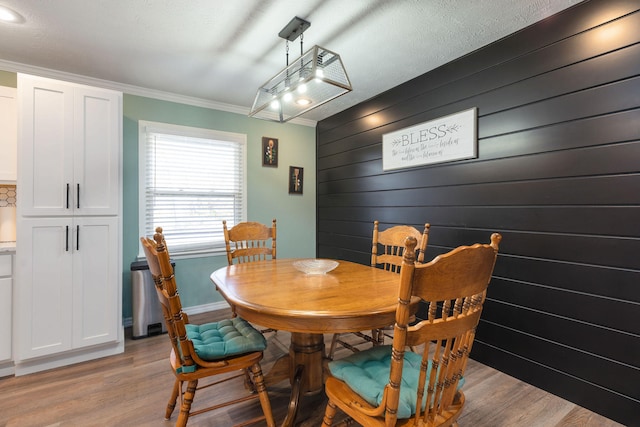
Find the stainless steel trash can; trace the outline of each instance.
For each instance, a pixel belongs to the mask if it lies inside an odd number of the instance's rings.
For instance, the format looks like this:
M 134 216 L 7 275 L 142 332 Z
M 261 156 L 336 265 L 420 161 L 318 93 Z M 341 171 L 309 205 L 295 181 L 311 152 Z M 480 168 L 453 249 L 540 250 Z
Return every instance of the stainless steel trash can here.
M 160 334 L 166 332 L 166 327 L 162 312 L 162 308 L 156 294 L 155 285 L 152 278 L 146 261 L 136 261 L 131 264 L 132 288 L 132 306 L 133 310 L 132 333 L 132 339 L 142 338 Z M 173 260 L 171 265 L 175 267 Z

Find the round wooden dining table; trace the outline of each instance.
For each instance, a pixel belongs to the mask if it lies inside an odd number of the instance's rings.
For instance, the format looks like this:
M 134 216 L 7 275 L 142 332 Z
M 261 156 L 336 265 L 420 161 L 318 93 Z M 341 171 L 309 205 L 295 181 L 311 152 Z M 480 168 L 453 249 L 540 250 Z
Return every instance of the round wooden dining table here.
M 291 343 L 286 361 L 292 386 L 292 402 L 295 407 L 300 393 L 305 394 L 319 393 L 323 388 L 323 362 L 325 354 L 323 333 L 351 332 L 381 328 L 394 324 L 397 304 L 399 280 L 398 274 L 369 266 L 341 260 L 335 269 L 325 274 L 305 274 L 294 267 L 295 259 L 278 259 L 239 264 L 223 267 L 213 272 L 210 277 L 217 289 L 232 307 L 237 315 L 252 323 L 266 327 L 291 332 Z

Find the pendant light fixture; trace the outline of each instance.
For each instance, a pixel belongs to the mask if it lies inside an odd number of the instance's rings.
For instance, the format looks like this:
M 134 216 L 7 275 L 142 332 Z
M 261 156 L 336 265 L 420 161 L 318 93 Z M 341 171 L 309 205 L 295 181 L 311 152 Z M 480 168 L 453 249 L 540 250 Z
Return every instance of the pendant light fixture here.
M 352 90 L 351 84 L 339 55 L 329 50 L 316 45 L 307 51 L 303 52 L 303 33 L 311 24 L 307 21 L 295 16 L 277 35 L 286 40 L 286 67 L 265 83 L 258 90 L 249 116 L 257 118 L 279 122 L 286 122 Z M 300 37 L 300 57 L 289 64 L 289 41 L 293 41 Z

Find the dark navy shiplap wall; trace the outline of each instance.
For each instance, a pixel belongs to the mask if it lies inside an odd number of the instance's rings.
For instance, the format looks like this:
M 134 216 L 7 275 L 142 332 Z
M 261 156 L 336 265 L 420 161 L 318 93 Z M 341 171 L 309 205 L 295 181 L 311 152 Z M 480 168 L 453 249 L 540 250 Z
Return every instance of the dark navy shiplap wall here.
M 472 354 L 473 358 L 624 424 L 640 427 L 640 2 L 636 0 L 589 0 L 318 123 L 317 130 L 317 256 L 369 263 L 373 220 L 378 220 L 385 226 L 408 223 L 420 229 L 425 222 L 432 223 L 427 259 L 460 245 L 488 241 L 492 231 L 504 236 Z M 478 107 L 478 155 L 476 159 L 382 172 L 381 135 L 473 107 Z

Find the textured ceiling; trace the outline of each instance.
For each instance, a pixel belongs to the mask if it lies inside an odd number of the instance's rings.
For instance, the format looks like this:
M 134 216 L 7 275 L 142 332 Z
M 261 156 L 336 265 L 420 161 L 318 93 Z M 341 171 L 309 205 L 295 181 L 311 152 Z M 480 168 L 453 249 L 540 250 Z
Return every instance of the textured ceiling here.
M 580 2 L 575 0 L 180 0 L 1 0 L 0 5 L 12 8 L 26 18 L 23 24 L 0 23 L 0 69 L 29 72 L 40 71 L 44 75 L 52 70 L 113 82 L 125 88 L 137 88 L 189 98 L 199 102 L 228 105 L 232 111 L 249 111 L 258 87 L 285 66 L 285 42 L 277 33 L 296 15 L 311 22 L 311 26 L 304 34 L 304 50 L 316 44 L 340 54 L 353 85 L 354 91 L 302 116 L 308 120 L 320 120 L 347 108 Z M 290 60 L 300 55 L 300 42 L 290 42 Z

